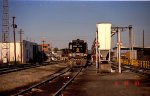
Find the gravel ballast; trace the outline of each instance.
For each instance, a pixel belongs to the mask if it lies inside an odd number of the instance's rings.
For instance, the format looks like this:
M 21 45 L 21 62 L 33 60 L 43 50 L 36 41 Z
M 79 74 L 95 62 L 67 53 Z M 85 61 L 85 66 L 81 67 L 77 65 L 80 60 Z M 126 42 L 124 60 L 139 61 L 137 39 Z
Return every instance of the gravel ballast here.
M 33 68 L 20 71 L 10 73 L 6 74 L 0 75 L 0 93 L 6 91 L 12 90 L 17 88 L 20 87 L 25 86 L 31 84 L 35 82 L 39 82 L 46 79 L 47 78 L 52 74 L 64 67 L 68 66 L 67 65 L 66 63 L 59 63 L 61 64 L 56 64 L 44 66 Z

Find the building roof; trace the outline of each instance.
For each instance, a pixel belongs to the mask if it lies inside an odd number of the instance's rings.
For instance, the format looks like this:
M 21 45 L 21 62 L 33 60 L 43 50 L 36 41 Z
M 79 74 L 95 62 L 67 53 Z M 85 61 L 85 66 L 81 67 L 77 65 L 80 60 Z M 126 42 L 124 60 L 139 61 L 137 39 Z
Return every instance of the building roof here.
M 133 46 L 133 50 L 140 50 L 144 48 L 142 47 L 138 46 L 137 46 Z M 126 46 L 121 46 L 121 50 L 129 50 L 130 48 Z M 146 46 L 146 48 L 145 46 L 144 49 L 148 49 L 150 50 L 150 47 Z M 114 50 L 118 47 L 113 47 L 113 51 Z

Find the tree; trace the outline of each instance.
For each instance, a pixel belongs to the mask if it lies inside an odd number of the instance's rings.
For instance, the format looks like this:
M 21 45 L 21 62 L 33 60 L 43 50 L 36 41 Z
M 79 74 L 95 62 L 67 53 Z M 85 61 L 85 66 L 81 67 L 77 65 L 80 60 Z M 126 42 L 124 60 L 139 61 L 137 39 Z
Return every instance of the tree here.
M 54 53 L 58 53 L 57 52 L 59 49 L 56 47 L 53 49 Z

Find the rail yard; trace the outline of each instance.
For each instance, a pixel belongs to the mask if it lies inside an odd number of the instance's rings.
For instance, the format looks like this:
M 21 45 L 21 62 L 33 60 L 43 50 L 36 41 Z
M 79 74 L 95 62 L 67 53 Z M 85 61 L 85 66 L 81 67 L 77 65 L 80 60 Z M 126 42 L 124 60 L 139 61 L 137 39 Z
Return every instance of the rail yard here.
M 2 15 L 2 28 L 0 44 L 0 96 L 150 96 L 150 49 L 148 41 L 145 41 L 147 36 L 143 29 L 142 36 L 142 41 L 138 39 L 140 38 L 135 31 L 140 30 L 141 26 L 147 26 L 150 23 L 145 23 L 148 19 L 143 23 L 140 22 L 140 28 L 138 24 L 132 25 L 133 21 L 129 19 L 121 23 L 118 19 L 122 16 L 126 18 L 130 17 L 128 13 L 125 16 L 121 14 L 114 21 L 107 18 L 109 21 L 103 18 L 102 20 L 98 18 L 93 17 L 95 13 L 98 14 L 100 9 L 102 11 L 107 10 L 107 8 L 99 7 L 99 5 L 103 6 L 108 4 L 105 2 L 61 2 L 22 0 L 23 1 L 15 0 L 1 0 L 0 3 L 2 6 L 2 11 L 0 15 Z M 124 3 L 120 2 L 109 2 L 112 7 L 109 8 L 109 14 L 113 13 L 113 6 L 115 11 L 114 13 L 119 12 L 117 7 Z M 150 16 L 142 14 L 143 8 L 149 9 L 145 7 L 150 4 L 149 2 L 144 2 L 140 4 L 136 2 L 131 2 L 140 5 L 138 12 L 143 15 L 136 21 L 140 20 L 143 16 Z M 130 12 L 129 6 L 133 15 L 137 14 L 134 8 L 129 3 L 128 7 L 123 6 L 119 9 L 126 10 L 123 12 Z M 28 35 L 26 39 L 21 36 L 25 33 L 22 29 L 18 30 L 18 25 L 29 31 L 27 34 L 32 36 L 29 41 Z M 14 14 L 23 13 L 12 17 L 11 28 L 10 26 L 9 13 Z M 54 46 L 64 45 L 65 47 L 60 48 L 52 46 L 52 42 Z M 142 47 L 134 45 L 138 42 L 142 43 Z M 9 12 L 9 4 L 13 6 L 10 13 Z M 24 18 L 25 23 L 21 23 L 20 18 Z M 19 32 L 19 39 L 16 35 L 16 31 Z M 87 26 L 82 29 L 84 22 Z M 104 11 L 104 18 L 108 15 Z M 64 31 L 72 31 L 72 33 L 68 33 Z M 89 33 L 87 31 L 93 31 L 93 34 Z M 82 33 L 83 29 L 87 29 L 86 31 Z M 103 16 L 101 12 L 100 13 L 98 16 Z M 77 29 L 81 33 L 76 33 Z M 144 7 L 141 8 L 141 5 L 144 4 Z M 90 22 L 89 26 L 86 22 Z M 96 26 L 96 30 L 92 28 Z M 49 12 L 44 11 L 48 9 Z M 80 18 L 79 21 L 76 17 Z M 94 20 L 96 21 L 88 21 L 90 20 Z M 38 33 L 40 29 L 41 33 Z M 30 40 L 35 38 L 36 40 Z M 93 13 L 89 12 L 92 10 Z M 112 16 L 117 17 L 113 14 Z M 81 20 L 80 16 L 83 17 Z M 138 40 L 135 37 L 137 36 Z M 37 41 L 40 40 L 40 43 Z
M 91 65 L 83 68 L 70 68 L 67 63 L 58 63 L 56 64 L 43 66 L 24 70 L 3 74 L 0 77 L 1 78 L 0 83 L 2 85 L 4 85 L 0 87 L 0 95 L 5 96 L 11 95 L 13 96 L 17 96 L 21 95 L 26 96 L 62 96 L 60 95 L 68 96 L 72 95 L 73 96 L 96 96 L 100 94 L 104 96 L 111 96 L 112 94 L 116 96 L 125 95 L 130 96 L 134 95 L 143 96 L 149 96 L 150 92 L 149 87 L 150 82 L 149 81 L 149 75 L 150 73 L 138 72 L 137 71 L 139 70 L 134 69 L 128 66 L 128 67 L 122 68 L 122 73 L 120 74 L 118 73 L 118 69 L 115 64 L 112 64 L 112 69 L 113 67 L 114 72 L 110 73 L 97 73 L 96 70 L 95 65 Z M 107 92 L 108 89 L 111 92 Z

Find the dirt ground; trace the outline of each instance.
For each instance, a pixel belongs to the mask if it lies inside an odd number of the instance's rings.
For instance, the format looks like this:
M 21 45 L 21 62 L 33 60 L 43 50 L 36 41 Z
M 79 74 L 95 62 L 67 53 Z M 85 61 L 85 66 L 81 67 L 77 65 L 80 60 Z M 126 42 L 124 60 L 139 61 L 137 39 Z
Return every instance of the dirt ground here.
M 67 64 L 63 63 L 59 63 L 61 64 L 55 64 L 44 66 L 33 68 L 20 71 L 18 71 L 6 74 L 0 75 L 0 93 L 4 91 L 12 90 L 16 88 L 20 88 L 19 87 L 28 85 L 34 82 L 38 82 L 47 78 L 49 77 L 47 76 L 49 76 L 58 70 L 62 68 L 67 66 Z

